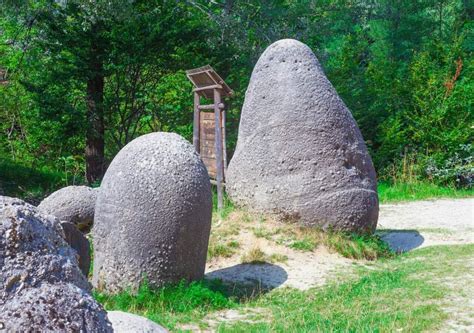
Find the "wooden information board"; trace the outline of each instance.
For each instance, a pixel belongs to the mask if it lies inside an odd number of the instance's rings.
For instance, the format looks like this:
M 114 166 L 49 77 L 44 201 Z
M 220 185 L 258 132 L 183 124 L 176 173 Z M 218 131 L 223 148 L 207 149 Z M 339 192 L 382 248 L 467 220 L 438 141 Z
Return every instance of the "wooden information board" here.
M 196 150 L 200 155 L 208 171 L 211 182 L 217 186 L 217 192 L 218 210 L 221 211 L 223 206 L 223 190 L 224 186 L 227 161 L 226 152 L 226 138 L 225 127 L 226 117 L 225 108 L 221 98 L 233 95 L 233 91 L 215 71 L 211 66 L 207 65 L 202 67 L 186 71 L 188 79 L 193 83 L 194 103 L 193 143 Z M 212 100 L 212 104 L 201 104 L 201 98 L 205 100 Z
M 214 112 L 209 112 L 201 111 L 200 114 L 200 154 L 203 161 L 208 171 L 209 175 L 211 179 L 217 179 L 217 168 L 216 147 L 215 142 L 216 138 L 215 133 L 215 116 Z M 221 112 L 221 126 L 222 132 L 226 132 L 222 123 L 222 115 L 223 111 L 219 111 Z M 224 160 L 224 156 L 222 156 L 222 166 L 224 169 L 226 164 Z M 224 182 L 225 180 L 225 173 L 223 169 L 223 170 Z

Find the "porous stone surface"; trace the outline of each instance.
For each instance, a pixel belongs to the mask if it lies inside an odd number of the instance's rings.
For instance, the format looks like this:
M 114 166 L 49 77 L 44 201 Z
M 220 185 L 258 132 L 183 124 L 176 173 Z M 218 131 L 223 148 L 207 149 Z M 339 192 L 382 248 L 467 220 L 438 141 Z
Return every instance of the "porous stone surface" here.
M 111 324 L 107 318 L 107 313 L 92 297 L 89 293 L 70 283 L 43 283 L 35 288 L 27 288 L 17 293 L 14 298 L 8 300 L 5 304 L 0 306 L 0 321 L 4 326 L 7 332 L 113 332 Z
M 84 331 L 111 332 L 111 327 L 105 312 L 89 295 L 89 283 L 78 267 L 76 252 L 65 242 L 63 230 L 58 219 L 53 216 L 40 213 L 37 208 L 18 199 L 5 197 L 0 197 L 0 326 L 8 332 L 39 331 L 55 332 L 60 331 Z
M 69 222 L 75 224 L 80 231 L 84 232 L 88 232 L 92 226 L 94 218 L 94 211 L 97 194 L 97 190 L 86 186 L 67 186 L 53 193 L 42 201 L 38 206 L 38 207 L 42 212 L 56 216 L 60 221 Z
M 254 68 L 246 94 L 241 117 L 236 150 L 228 168 L 226 179 L 226 189 L 231 199 L 236 203 L 256 211 L 275 214 L 283 220 L 296 221 L 304 225 L 331 229 L 362 232 L 374 231 L 378 216 L 378 198 L 376 190 L 376 174 L 362 136 L 353 117 L 325 75 L 316 57 L 308 46 L 296 40 L 284 39 L 269 46 L 262 55 Z
M 47 282 L 54 283 L 59 281 L 74 284 L 83 289 L 89 290 L 90 286 L 87 280 L 78 267 L 76 252 L 66 243 L 64 233 L 59 220 L 53 216 L 40 213 L 37 208 L 19 199 L 6 197 L 0 197 L 0 213 L 1 223 L 0 227 L 1 243 L 0 262 L 1 276 L 0 285 L 5 288 L 8 284 L 12 290 L 21 284 L 25 287 L 34 287 L 40 283 Z M 11 282 L 18 277 L 26 277 L 17 284 Z
M 212 208 L 212 199 L 210 181 L 205 166 L 192 146 L 180 136 L 172 133 L 152 133 L 140 137 L 127 144 L 117 155 L 110 165 L 103 179 L 97 198 L 93 234 L 94 253 L 93 286 L 111 292 L 115 292 L 128 288 L 136 289 L 145 277 L 150 285 L 157 286 L 182 280 L 195 280 L 203 277 L 210 231 Z
M 115 333 L 127 333 L 131 332 L 140 333 L 167 333 L 168 331 L 164 328 L 156 323 L 146 318 L 133 314 L 120 311 L 108 311 L 108 317 L 113 327 Z
M 89 272 L 91 259 L 90 252 L 90 246 L 89 241 L 77 228 L 74 224 L 67 222 L 60 222 L 65 235 L 65 239 L 68 244 L 76 251 L 78 258 L 78 264 L 80 269 L 83 274 L 87 277 Z

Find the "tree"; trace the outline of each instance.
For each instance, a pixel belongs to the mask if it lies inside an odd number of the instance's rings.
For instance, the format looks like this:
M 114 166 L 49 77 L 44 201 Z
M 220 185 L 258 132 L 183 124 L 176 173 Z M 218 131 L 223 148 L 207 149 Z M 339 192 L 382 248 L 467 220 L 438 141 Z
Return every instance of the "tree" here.
M 34 96 L 44 117 L 52 119 L 63 119 L 66 112 L 83 114 L 83 120 L 73 128 L 71 135 L 78 135 L 78 131 L 85 132 L 85 157 L 87 182 L 92 183 L 100 180 L 105 169 L 105 140 L 107 128 L 106 120 L 115 118 L 111 113 L 118 110 L 121 114 L 119 123 L 110 123 L 126 134 L 119 142 L 122 146 L 134 137 L 137 123 L 144 113 L 144 104 L 139 95 L 158 82 L 159 77 L 177 69 L 177 63 L 186 64 L 187 49 L 198 46 L 193 40 L 202 33 L 193 29 L 198 25 L 203 28 L 197 19 L 189 14 L 186 5 L 181 5 L 173 1 L 98 1 L 94 2 L 75 0 L 58 2 L 51 0 L 34 5 L 26 3 L 17 21 L 20 30 L 25 17 L 33 17 L 34 36 L 26 53 L 26 62 L 32 65 L 28 76 L 23 76 L 21 81 Z M 112 94 L 112 90 L 106 87 L 119 84 L 118 93 Z M 117 81 L 125 75 L 127 81 L 122 85 Z M 124 93 L 128 98 L 122 99 Z M 112 136 L 116 133 L 113 127 Z

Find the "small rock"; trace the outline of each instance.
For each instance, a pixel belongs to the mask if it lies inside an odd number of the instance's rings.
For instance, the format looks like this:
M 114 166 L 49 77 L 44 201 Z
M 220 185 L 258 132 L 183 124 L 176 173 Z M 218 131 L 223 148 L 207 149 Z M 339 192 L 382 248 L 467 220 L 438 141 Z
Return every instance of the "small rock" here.
M 131 332 L 138 333 L 167 333 L 167 330 L 161 326 L 146 318 L 136 315 L 129 313 L 118 311 L 108 311 L 108 317 L 112 325 L 113 329 L 115 333 L 127 333 Z
M 94 218 L 95 203 L 97 195 L 97 190 L 86 186 L 67 186 L 53 193 L 41 202 L 38 207 L 42 212 L 56 216 L 61 222 L 69 222 L 75 224 L 78 229 L 83 232 L 88 232 L 92 226 Z

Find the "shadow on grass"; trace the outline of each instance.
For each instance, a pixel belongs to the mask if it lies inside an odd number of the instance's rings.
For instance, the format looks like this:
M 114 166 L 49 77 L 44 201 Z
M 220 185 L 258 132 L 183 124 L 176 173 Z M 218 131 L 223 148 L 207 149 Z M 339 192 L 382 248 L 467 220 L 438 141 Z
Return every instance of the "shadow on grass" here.
M 255 265 L 239 265 L 209 273 L 204 280 L 189 283 L 184 281 L 177 284 L 156 288 L 150 287 L 146 282 L 141 285 L 138 291 L 134 292 L 127 290 L 114 295 L 107 294 L 97 291 L 93 292 L 95 298 L 108 310 L 117 310 L 139 314 L 168 327 L 174 327 L 177 322 L 189 322 L 198 320 L 210 312 L 237 307 L 240 304 L 248 302 L 268 292 L 283 283 L 287 278 L 287 274 L 284 269 L 276 265 L 269 264 Z M 240 279 L 227 279 L 234 275 Z
M 415 249 L 421 246 L 424 242 L 424 237 L 416 230 L 381 230 L 376 232 L 383 241 L 387 243 L 391 250 L 397 253 L 402 253 L 410 251 Z
M 144 316 L 168 328 L 173 328 L 180 323 L 197 322 L 209 313 L 220 310 L 236 308 L 240 304 L 249 302 L 274 288 L 265 287 L 258 283 L 230 283 L 217 279 L 206 279 L 199 281 L 195 281 L 190 283 L 183 281 L 177 284 L 156 288 L 150 287 L 146 282 L 141 285 L 138 291 L 134 292 L 126 290 L 114 295 L 104 293 L 94 290 L 93 294 L 97 301 L 101 303 L 107 311 L 116 310 L 133 313 Z

